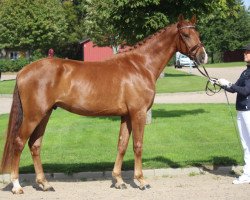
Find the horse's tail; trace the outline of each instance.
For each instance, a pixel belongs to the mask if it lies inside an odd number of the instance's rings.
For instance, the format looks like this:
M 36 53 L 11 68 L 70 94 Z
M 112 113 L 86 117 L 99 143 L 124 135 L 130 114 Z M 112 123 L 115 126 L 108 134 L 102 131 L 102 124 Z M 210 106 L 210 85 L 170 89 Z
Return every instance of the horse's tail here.
M 0 168 L 0 173 L 9 173 L 11 169 L 12 157 L 13 159 L 14 153 L 14 141 L 17 135 L 23 119 L 23 111 L 20 98 L 17 84 L 16 84 L 13 96 L 13 100 L 10 114 L 9 119 L 8 127 L 5 145 Z

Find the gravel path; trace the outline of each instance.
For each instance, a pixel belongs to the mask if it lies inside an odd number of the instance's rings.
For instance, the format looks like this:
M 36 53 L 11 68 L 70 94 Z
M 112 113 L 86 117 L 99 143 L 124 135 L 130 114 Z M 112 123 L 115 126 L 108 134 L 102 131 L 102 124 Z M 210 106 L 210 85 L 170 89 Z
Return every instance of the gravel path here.
M 55 199 L 82 200 L 96 200 L 103 199 L 112 200 L 116 199 L 123 200 L 163 200 L 167 199 L 176 200 L 192 200 L 196 199 L 201 200 L 234 200 L 238 199 L 243 200 L 249 200 L 250 192 L 250 184 L 236 185 L 231 184 L 233 177 L 227 174 L 219 174 L 207 173 L 203 175 L 191 174 L 193 175 L 180 175 L 165 177 L 154 177 L 148 179 L 152 187 L 151 189 L 144 191 L 139 190 L 136 185 L 132 180 L 125 180 L 128 188 L 125 190 L 118 190 L 112 187 L 112 180 L 76 181 L 72 180 L 51 182 L 56 192 L 42 192 L 33 181 L 33 183 L 27 182 L 23 183 L 24 187 L 24 194 L 18 196 L 14 195 L 10 192 L 10 187 L 5 188 L 4 191 L 0 191 L 0 199 L 13 200 L 11 199 L 27 200 L 50 199 L 57 200 Z
M 232 83 L 236 82 L 236 81 L 239 77 L 241 73 L 246 67 L 231 67 L 229 68 L 206 68 L 207 71 L 211 77 L 216 78 L 224 78 L 232 82 Z M 195 75 L 201 76 L 200 72 L 195 68 L 193 68 L 190 70 L 191 69 L 187 67 L 183 67 L 183 68 L 177 70 L 183 71 L 188 73 L 192 72 L 191 73 Z M 202 71 L 202 68 L 201 69 Z

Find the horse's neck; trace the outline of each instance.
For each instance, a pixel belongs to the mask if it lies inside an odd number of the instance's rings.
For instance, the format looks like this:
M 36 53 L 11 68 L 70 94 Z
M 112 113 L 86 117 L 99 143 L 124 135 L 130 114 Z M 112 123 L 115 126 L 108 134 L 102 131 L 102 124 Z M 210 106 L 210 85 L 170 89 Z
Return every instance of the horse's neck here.
M 165 66 L 174 54 L 176 51 L 176 44 L 177 30 L 175 25 L 172 25 L 172 26 L 168 28 L 160 33 L 159 33 L 144 44 L 140 49 L 141 53 L 146 59 L 146 65 L 145 67 L 154 74 L 156 80 L 159 77 Z

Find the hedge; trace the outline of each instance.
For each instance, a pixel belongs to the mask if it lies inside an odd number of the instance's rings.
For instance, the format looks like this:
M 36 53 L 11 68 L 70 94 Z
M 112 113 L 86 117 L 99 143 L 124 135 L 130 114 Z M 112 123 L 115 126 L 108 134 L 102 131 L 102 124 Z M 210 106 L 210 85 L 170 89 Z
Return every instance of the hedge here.
M 0 71 L 3 72 L 16 72 L 23 68 L 25 66 L 31 62 L 28 59 L 24 58 L 20 58 L 15 60 L 7 59 L 0 59 Z

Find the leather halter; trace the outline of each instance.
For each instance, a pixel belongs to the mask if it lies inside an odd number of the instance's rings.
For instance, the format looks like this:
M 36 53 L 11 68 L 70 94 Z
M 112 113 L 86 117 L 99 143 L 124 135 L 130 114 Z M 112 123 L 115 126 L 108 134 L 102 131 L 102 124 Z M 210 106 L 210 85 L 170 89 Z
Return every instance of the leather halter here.
M 180 36 L 182 40 L 186 46 L 188 50 L 188 54 L 187 52 L 188 57 L 192 58 L 193 59 L 195 58 L 197 53 L 199 49 L 200 48 L 205 46 L 201 43 L 201 42 L 192 47 L 189 47 L 185 40 L 184 36 L 183 35 L 180 31 L 180 30 L 190 28 L 194 28 L 195 30 L 195 26 L 193 25 L 186 25 L 188 26 L 179 27 L 178 30 Z

